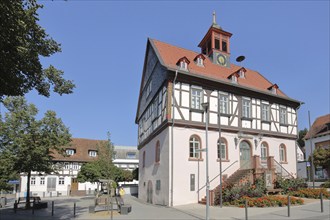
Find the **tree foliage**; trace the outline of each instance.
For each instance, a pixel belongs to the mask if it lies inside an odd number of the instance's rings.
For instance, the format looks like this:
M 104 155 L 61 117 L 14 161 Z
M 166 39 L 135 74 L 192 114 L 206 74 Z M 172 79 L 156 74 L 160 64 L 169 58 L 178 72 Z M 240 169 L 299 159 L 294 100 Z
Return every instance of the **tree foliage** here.
M 298 140 L 297 141 L 301 149 L 302 148 L 305 146 L 304 138 L 308 131 L 307 128 L 303 128 L 305 129 L 299 131 L 298 138 Z
M 1 102 L 5 96 L 21 96 L 35 88 L 42 96 L 50 97 L 50 88 L 52 85 L 54 91 L 61 95 L 71 93 L 75 86 L 72 81 L 63 79 L 63 72 L 51 65 L 44 70 L 40 61 L 40 57 L 48 57 L 58 52 L 61 52 L 60 44 L 53 40 L 38 23 L 39 20 L 37 10 L 43 6 L 38 4 L 36 0 L 15 0 L 13 1 L 5 0 L 0 2 L 0 19 L 1 23 L 0 28 L 0 99 Z
M 313 153 L 313 161 L 315 166 L 319 166 L 330 170 L 330 148 L 323 148 L 319 147 L 315 149 Z
M 36 117 L 39 110 L 32 104 L 27 104 L 26 100 L 22 97 L 8 97 L 3 102 L 8 111 L 3 119 L 1 117 L 0 136 L 0 157 L 8 159 L 5 160 L 1 160 L 3 169 L 2 172 L 6 173 L 11 172 L 15 174 L 26 173 L 28 178 L 27 194 L 29 198 L 31 171 L 50 173 L 54 171 L 54 167 L 52 161 L 52 152 L 56 151 L 63 154 L 63 146 L 66 146 L 71 140 L 71 136 L 68 129 L 59 118 L 56 117 L 56 113 L 52 111 L 47 111 L 42 119 L 38 120 Z
M 98 156 L 96 160 L 83 164 L 79 172 L 77 177 L 79 182 L 86 182 L 86 181 L 94 183 L 99 183 L 101 179 L 111 180 L 117 183 L 123 181 L 132 181 L 133 179 L 132 172 L 127 170 L 123 170 L 119 168 L 113 164 L 114 146 L 110 139 L 110 135 L 108 132 L 108 140 L 99 143 L 97 147 L 98 152 Z

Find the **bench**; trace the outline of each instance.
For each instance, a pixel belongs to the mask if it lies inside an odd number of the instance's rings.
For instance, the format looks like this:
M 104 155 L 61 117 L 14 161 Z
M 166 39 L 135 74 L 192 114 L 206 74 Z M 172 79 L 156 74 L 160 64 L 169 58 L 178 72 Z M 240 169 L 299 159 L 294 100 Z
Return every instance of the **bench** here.
M 48 203 L 46 202 L 41 202 L 41 198 L 38 196 L 32 196 L 29 198 L 29 202 L 33 204 L 33 206 L 35 209 L 46 208 L 48 207 Z M 19 197 L 19 198 L 16 204 L 16 209 L 18 205 L 19 204 L 25 204 L 26 202 L 26 197 Z M 15 203 L 14 206 L 15 208 Z
M 117 204 L 118 208 L 118 212 L 119 210 L 120 214 L 124 214 L 125 215 L 129 213 L 129 211 L 130 213 L 132 208 L 131 205 L 127 204 L 125 204 L 123 198 L 121 197 L 116 197 Z
M 266 195 L 270 194 L 268 193 L 273 194 L 280 194 L 281 196 L 281 194 L 283 190 L 284 189 L 267 189 L 266 191 Z

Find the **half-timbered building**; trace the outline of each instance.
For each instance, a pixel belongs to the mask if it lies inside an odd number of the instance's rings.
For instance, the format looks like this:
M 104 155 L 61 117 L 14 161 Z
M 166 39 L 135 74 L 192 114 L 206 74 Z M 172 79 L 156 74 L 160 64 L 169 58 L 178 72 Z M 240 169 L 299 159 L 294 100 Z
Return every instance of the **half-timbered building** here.
M 280 90 L 278 85 L 270 82 L 258 72 L 232 63 L 230 42 L 232 34 L 224 30 L 216 23 L 214 15 L 212 24 L 204 37 L 199 44 L 200 51 L 198 52 L 171 45 L 155 39 L 148 39 L 147 43 L 135 123 L 138 124 L 139 172 L 139 198 L 150 203 L 172 206 L 190 203 L 195 203 L 205 196 L 206 174 L 205 176 L 206 156 L 204 150 L 208 144 L 210 189 L 216 188 L 220 182 L 220 160 L 223 180 L 228 179 L 239 170 L 253 169 L 266 167 L 295 176 L 297 171 L 296 164 L 297 111 L 300 106 L 300 102 L 289 97 Z M 206 123 L 209 131 L 206 139 Z M 207 109 L 203 108 L 203 104 L 207 103 Z M 275 180 L 273 175 L 270 180 Z

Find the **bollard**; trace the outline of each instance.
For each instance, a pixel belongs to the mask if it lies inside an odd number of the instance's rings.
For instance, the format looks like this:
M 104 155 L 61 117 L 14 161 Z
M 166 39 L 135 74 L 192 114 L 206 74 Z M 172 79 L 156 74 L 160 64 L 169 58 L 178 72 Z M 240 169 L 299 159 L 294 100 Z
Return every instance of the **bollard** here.
M 34 215 L 35 203 L 35 202 L 34 200 L 32 204 L 33 204 L 32 211 L 33 216 Z
M 74 219 L 76 216 L 76 203 L 74 201 Z
M 288 196 L 288 217 L 290 217 L 290 196 Z
M 245 219 L 248 220 L 248 216 L 247 203 L 247 198 L 245 201 Z
M 17 209 L 17 200 L 15 200 L 14 207 L 14 213 L 16 213 Z
M 52 207 L 51 216 L 55 215 L 54 214 L 54 201 L 52 201 Z
M 322 214 L 323 212 L 323 195 L 321 191 L 320 195 L 321 209 Z

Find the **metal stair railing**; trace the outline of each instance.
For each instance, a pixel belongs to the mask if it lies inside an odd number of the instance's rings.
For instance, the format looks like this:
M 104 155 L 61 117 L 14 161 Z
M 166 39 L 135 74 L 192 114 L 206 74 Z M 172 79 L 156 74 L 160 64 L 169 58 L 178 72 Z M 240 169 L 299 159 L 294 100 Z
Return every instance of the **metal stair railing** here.
M 274 159 L 275 165 L 276 165 L 275 170 L 278 175 L 279 173 L 281 177 L 285 178 L 289 177 L 290 178 L 294 178 L 294 176 L 288 171 L 278 162 Z
M 233 165 L 239 161 L 237 160 L 232 163 L 224 170 L 221 172 L 223 173 L 227 170 Z M 210 183 L 220 176 L 220 172 L 218 175 L 213 178 L 210 182 Z M 206 184 L 204 185 L 199 189 L 198 188 L 197 193 L 201 190 L 206 186 Z

